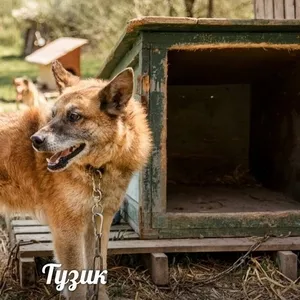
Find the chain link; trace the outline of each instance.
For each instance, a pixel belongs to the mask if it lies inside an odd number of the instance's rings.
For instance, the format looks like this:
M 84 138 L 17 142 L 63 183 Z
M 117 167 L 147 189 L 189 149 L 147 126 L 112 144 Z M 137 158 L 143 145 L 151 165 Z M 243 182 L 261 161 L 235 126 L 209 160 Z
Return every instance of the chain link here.
M 100 170 L 96 170 L 91 172 L 92 181 L 93 195 L 94 204 L 92 208 L 92 221 L 94 229 L 95 241 L 94 251 L 93 266 L 93 270 L 94 276 L 97 269 L 101 270 L 103 266 L 103 259 L 101 253 L 101 242 L 103 222 L 103 210 L 102 201 L 103 195 L 101 189 L 101 184 L 102 174 Z M 94 284 L 93 290 L 93 294 L 90 300 L 98 300 L 99 290 L 100 286 L 100 282 L 96 283 L 98 284 Z

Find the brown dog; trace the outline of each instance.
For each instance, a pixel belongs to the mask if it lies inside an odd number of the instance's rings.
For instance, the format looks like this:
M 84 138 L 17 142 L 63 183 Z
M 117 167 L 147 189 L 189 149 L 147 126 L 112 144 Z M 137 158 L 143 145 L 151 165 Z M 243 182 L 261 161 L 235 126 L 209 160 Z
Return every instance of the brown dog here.
M 30 107 L 43 107 L 48 105 L 47 101 L 44 95 L 39 91 L 35 85 L 30 79 L 23 77 L 18 77 L 13 80 L 13 83 L 15 87 L 17 95 L 16 99 L 17 103 L 17 108 L 19 103 L 19 102 L 23 102 L 25 104 Z
M 92 208 L 94 204 L 92 184 L 90 169 L 97 176 L 99 169 L 102 173 L 101 183 L 103 215 L 103 234 L 101 240 L 101 252 L 105 269 L 110 228 L 113 217 L 120 206 L 132 174 L 144 166 L 151 150 L 151 137 L 144 110 L 139 102 L 132 99 L 133 87 L 133 69 L 126 69 L 109 82 L 94 79 L 81 80 L 67 71 L 56 61 L 53 65 L 53 72 L 61 93 L 52 110 L 53 115 L 49 116 L 35 108 L 22 112 L 4 115 L 0 115 L 0 193 L 0 206 L 9 211 L 30 212 L 51 227 L 56 257 L 64 270 L 73 270 L 92 269 L 95 239 L 92 222 Z M 68 292 L 68 299 L 85 299 L 87 288 L 80 284 L 74 292 Z M 98 299 L 108 299 L 103 285 Z

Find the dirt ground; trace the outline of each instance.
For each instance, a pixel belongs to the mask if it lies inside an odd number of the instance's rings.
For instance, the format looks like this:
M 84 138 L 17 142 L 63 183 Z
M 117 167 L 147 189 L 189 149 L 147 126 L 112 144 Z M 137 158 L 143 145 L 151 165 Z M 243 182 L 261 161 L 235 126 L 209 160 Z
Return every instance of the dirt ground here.
M 209 300 L 239 300 L 243 299 L 262 300 L 278 299 L 283 300 L 293 300 L 300 299 L 300 278 L 293 282 L 279 272 L 275 262 L 267 254 L 257 253 L 252 253 L 241 266 L 228 274 L 222 276 L 211 283 L 205 284 L 207 280 L 213 278 L 228 268 L 243 254 L 239 253 L 199 254 L 175 254 L 169 255 L 170 275 L 169 285 L 164 287 L 158 287 L 153 284 L 148 272 L 142 265 L 139 256 L 127 255 L 109 257 L 109 277 L 108 286 L 111 299 L 118 300 L 126 300 L 130 299 L 139 300 Z M 40 277 L 35 288 L 21 289 L 18 282 L 15 268 L 10 268 L 6 273 L 1 284 L 1 277 L 6 266 L 9 253 L 8 237 L 4 229 L 0 231 L 0 300 L 64 300 L 62 296 L 58 295 L 53 285 L 45 285 L 45 278 Z M 40 269 L 47 260 L 40 260 L 36 262 Z

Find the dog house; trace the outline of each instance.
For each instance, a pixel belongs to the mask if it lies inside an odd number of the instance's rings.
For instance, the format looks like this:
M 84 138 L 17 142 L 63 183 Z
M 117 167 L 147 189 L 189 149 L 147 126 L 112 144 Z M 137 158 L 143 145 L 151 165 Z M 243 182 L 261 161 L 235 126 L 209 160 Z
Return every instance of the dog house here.
M 300 23 L 295 20 L 238 20 L 146 17 L 129 22 L 122 37 L 102 68 L 99 77 L 109 79 L 126 67 L 133 67 L 135 74 L 135 99 L 142 102 L 147 112 L 153 135 L 154 147 L 150 161 L 143 171 L 134 175 L 129 186 L 122 213 L 141 239 L 172 238 L 227 237 L 261 236 L 267 234 L 277 236 L 284 235 L 297 236 L 300 232 Z
M 48 44 L 29 55 L 24 59 L 28 62 L 38 64 L 39 68 L 39 72 L 37 80 L 39 85 L 42 87 L 44 86 L 48 90 L 56 90 L 56 84 L 55 79 L 52 73 L 51 64 L 54 60 L 58 60 L 68 71 L 75 75 L 80 76 L 80 67 L 81 51 L 81 47 L 89 42 L 85 39 L 74 38 L 68 37 L 62 37 Z

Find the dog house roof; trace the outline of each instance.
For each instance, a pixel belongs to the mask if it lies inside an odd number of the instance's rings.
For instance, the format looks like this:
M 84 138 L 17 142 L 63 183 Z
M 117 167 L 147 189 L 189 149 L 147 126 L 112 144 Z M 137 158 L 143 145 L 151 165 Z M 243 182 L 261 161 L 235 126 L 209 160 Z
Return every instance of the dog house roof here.
M 120 61 L 132 48 L 136 42 L 141 32 L 178 32 L 182 31 L 187 32 L 207 32 L 207 33 L 216 31 L 229 32 L 236 32 L 237 35 L 241 32 L 252 32 L 271 31 L 275 32 L 288 30 L 289 31 L 299 31 L 300 25 L 298 20 L 264 20 L 251 19 L 247 20 L 231 19 L 198 18 L 176 17 L 150 17 L 152 16 L 133 19 L 127 23 L 127 25 L 115 47 L 114 47 L 101 67 L 98 77 L 104 79 L 110 78 L 113 71 Z
M 37 50 L 31 54 L 26 57 L 25 60 L 29 62 L 43 65 L 47 65 L 54 61 L 55 60 L 60 58 L 70 52 L 88 43 L 89 42 L 85 39 L 74 38 L 68 37 L 64 37 L 57 39 L 43 47 Z

